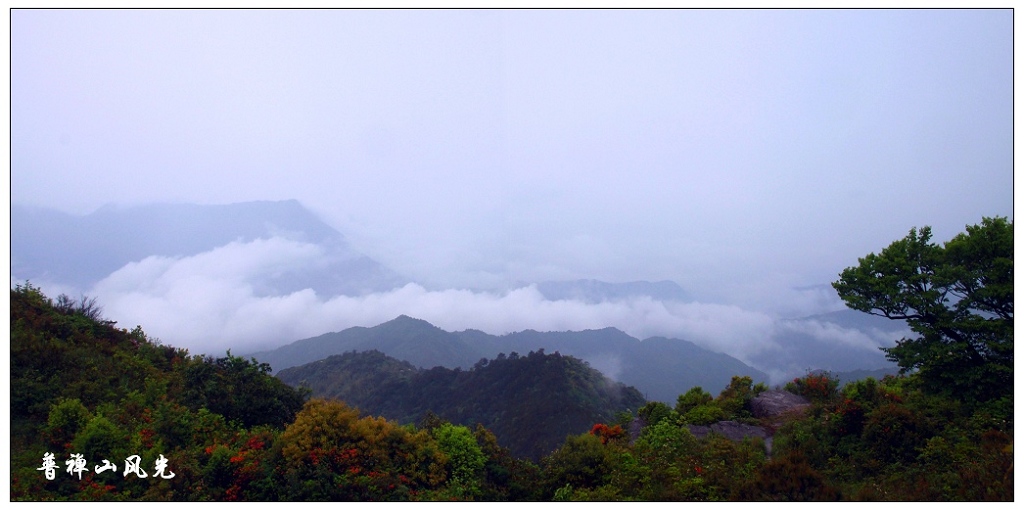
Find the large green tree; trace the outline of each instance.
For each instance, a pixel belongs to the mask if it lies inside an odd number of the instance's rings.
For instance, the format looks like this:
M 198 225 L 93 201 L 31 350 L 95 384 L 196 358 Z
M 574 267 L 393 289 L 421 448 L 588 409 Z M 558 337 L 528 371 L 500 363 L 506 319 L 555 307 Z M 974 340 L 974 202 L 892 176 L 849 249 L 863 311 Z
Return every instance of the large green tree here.
M 849 307 L 872 314 L 906 321 L 917 337 L 901 339 L 894 347 L 884 349 L 889 359 L 897 363 L 903 372 L 914 372 L 930 391 L 949 393 L 968 402 L 983 402 L 1003 398 L 1012 400 L 1013 382 L 1013 223 L 1005 218 L 983 218 L 981 225 L 966 226 L 966 230 L 941 246 L 931 242 L 931 228 L 911 229 L 907 237 L 893 243 L 878 254 L 872 253 L 858 260 L 859 265 L 845 269 L 833 286 Z

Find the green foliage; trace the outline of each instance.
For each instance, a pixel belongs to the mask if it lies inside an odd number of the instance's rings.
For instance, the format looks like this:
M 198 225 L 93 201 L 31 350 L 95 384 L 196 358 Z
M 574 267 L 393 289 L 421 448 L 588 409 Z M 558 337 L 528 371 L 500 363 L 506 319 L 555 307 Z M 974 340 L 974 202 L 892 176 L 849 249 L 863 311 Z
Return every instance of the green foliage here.
M 583 489 L 592 489 L 604 485 L 609 481 L 613 468 L 613 456 L 611 450 L 605 446 L 597 436 L 590 434 L 581 434 L 574 436 L 568 436 L 562 446 L 541 461 L 545 474 L 544 483 L 546 499 L 552 499 L 556 491 L 568 485 L 574 490 Z
M 76 435 L 68 452 L 82 453 L 87 459 L 94 459 L 97 463 L 100 459 L 121 458 L 119 454 L 126 451 L 127 434 L 116 425 L 104 416 L 96 416 L 87 423 L 80 433 Z
M 691 410 L 699 406 L 710 404 L 713 400 L 712 395 L 704 391 L 699 385 L 692 388 L 686 393 L 679 396 L 676 403 L 675 411 L 679 414 L 685 416 Z
M 51 407 L 44 433 L 49 440 L 50 445 L 54 447 L 61 447 L 71 441 L 75 436 L 92 418 L 91 414 L 85 406 L 77 399 L 70 399 L 62 398 Z
M 675 410 L 680 416 L 681 423 L 696 425 L 710 425 L 717 422 L 730 420 L 744 422 L 753 422 L 750 406 L 751 400 L 759 393 L 768 389 L 762 384 L 754 385 L 752 379 L 746 376 L 742 377 L 734 376 L 727 387 L 715 399 L 700 387 L 691 388 L 688 392 L 678 397 Z
M 674 423 L 678 421 L 679 416 L 674 410 L 662 402 L 658 401 L 652 401 L 643 405 L 638 411 L 637 415 L 646 426 L 652 426 L 666 419 L 670 420 Z
M 752 379 L 747 376 L 733 376 L 729 385 L 720 394 L 715 402 L 722 410 L 725 416 L 732 420 L 746 421 L 751 418 L 750 407 L 750 403 L 754 396 L 756 395 Z
M 980 225 L 967 226 L 966 230 L 941 246 L 930 242 L 931 228 L 911 229 L 908 236 L 891 244 L 879 254 L 872 253 L 859 260 L 859 265 L 845 269 L 833 286 L 850 308 L 894 319 L 905 319 L 918 337 L 902 339 L 895 347 L 884 349 L 889 359 L 899 364 L 903 373 L 915 372 L 924 388 L 975 404 L 1000 399 L 1013 389 L 1013 224 L 1005 218 L 984 218 Z
M 193 408 L 206 408 L 231 420 L 238 420 L 244 426 L 271 425 L 282 426 L 290 422 L 301 407 L 305 397 L 301 390 L 292 389 L 278 379 L 268 376 L 271 370 L 270 365 L 230 355 L 230 350 L 224 358 L 203 357 L 200 362 L 187 363 L 184 369 L 185 387 L 183 398 L 186 404 Z
M 857 500 L 935 500 L 939 501 L 1012 499 L 1012 485 L 1008 482 L 1012 468 L 1012 425 L 1008 422 L 994 419 L 983 411 L 922 390 L 913 376 L 887 377 L 881 381 L 870 379 L 848 384 L 835 399 L 817 401 L 806 419 L 792 422 L 779 430 L 775 437 L 775 451 L 781 456 L 792 456 L 805 460 L 814 471 L 822 476 L 827 486 L 838 491 L 842 497 Z M 985 445 L 984 437 L 993 441 Z
M 486 459 L 472 432 L 466 427 L 447 423 L 433 430 L 432 435 L 437 441 L 438 447 L 448 458 L 448 471 L 450 491 L 459 499 L 472 498 L 480 495 L 480 480 Z
M 630 494 L 641 500 L 662 501 L 704 501 L 709 499 L 700 485 L 702 481 L 693 479 L 699 477 L 698 468 L 702 469 L 698 461 L 699 443 L 689 430 L 667 420 L 663 420 L 652 426 L 645 428 L 634 445 L 633 452 L 636 457 L 636 463 L 631 463 L 630 470 L 636 473 L 639 483 L 631 483 L 624 488 Z
M 689 427 L 717 419 L 750 421 L 750 400 L 765 387 L 738 376 L 715 399 L 698 387 L 680 396 L 675 410 L 660 402 L 628 405 L 638 413 L 588 414 L 559 400 L 540 405 L 552 387 L 573 394 L 574 403 L 594 398 L 590 386 L 605 383 L 571 358 L 537 352 L 482 363 L 473 371 L 412 371 L 399 385 L 415 382 L 437 395 L 461 384 L 480 385 L 491 378 L 513 389 L 483 386 L 478 393 L 514 404 L 501 418 L 517 438 L 533 438 L 557 428 L 562 412 L 590 421 L 584 434 L 570 434 L 536 465 L 499 443 L 505 438 L 479 423 L 473 430 L 424 409 L 419 428 L 365 415 L 346 403 L 316 399 L 300 405 L 305 395 L 274 380 L 263 365 L 227 354 L 225 358 L 190 356 L 187 351 L 155 343 L 139 328 L 129 331 L 56 305 L 28 283 L 11 290 L 11 499 L 35 501 L 429 501 L 447 500 L 506 501 L 821 501 L 844 500 L 933 501 L 1013 501 L 1013 392 L 981 402 L 955 399 L 922 383 L 921 373 L 852 382 L 841 389 L 829 374 L 809 374 L 786 386 L 813 400 L 807 414 L 789 420 L 775 431 L 770 459 L 760 438 L 735 442 L 713 432 L 697 439 Z M 69 476 L 63 462 L 76 452 L 83 455 L 90 467 L 109 459 L 118 471 Z M 121 476 L 126 457 L 139 454 L 149 479 Z M 452 415 L 469 419 L 488 409 L 468 399 Z M 39 467 L 47 452 L 58 462 L 55 480 L 47 480 Z M 153 464 L 162 455 L 175 477 L 156 479 Z M 403 368 L 383 360 L 380 373 Z
M 638 499 L 657 501 L 684 500 L 708 500 L 709 496 L 703 483 L 702 473 L 703 469 L 700 460 L 700 444 L 686 427 L 682 427 L 667 420 L 664 420 L 653 426 L 645 429 L 633 448 L 639 465 L 632 469 L 639 472 L 642 482 L 634 490 Z
M 64 297 L 52 302 L 28 282 L 11 290 L 12 416 L 11 457 L 16 480 L 12 482 L 12 492 L 18 499 L 177 500 L 224 499 L 225 492 L 203 481 L 203 445 L 228 444 L 239 435 L 238 425 L 265 422 L 286 424 L 301 405 L 303 395 L 269 376 L 264 369 L 229 355 L 225 362 L 189 355 L 187 351 L 159 345 L 138 327 L 129 332 L 114 327 L 112 322 L 100 319 L 95 301 L 84 297 L 81 303 Z M 137 480 L 120 476 L 126 457 L 139 454 L 150 473 L 158 456 L 164 454 L 176 476 L 168 480 Z M 61 471 L 55 481 L 33 482 L 42 475 L 37 469 L 45 452 L 53 453 Z M 73 453 L 82 454 L 88 463 L 89 473 L 80 480 L 63 472 L 63 463 Z M 233 406 L 218 408 L 230 416 L 212 412 L 205 406 L 217 401 L 207 395 L 232 395 Z M 118 466 L 118 472 L 92 473 L 93 466 L 106 459 Z
M 720 406 L 713 403 L 699 405 L 689 410 L 680 418 L 683 423 L 695 425 L 710 425 L 717 422 L 726 420 L 727 414 Z
M 735 443 L 717 434 L 711 434 L 702 439 L 697 439 L 688 428 L 667 420 L 663 420 L 655 425 L 645 428 L 631 449 L 621 454 L 612 482 L 621 498 L 648 501 L 715 501 L 732 499 L 738 488 L 752 479 L 765 462 L 764 444 L 759 440 L 747 440 Z
M 490 501 L 534 501 L 540 499 L 540 468 L 530 460 L 513 457 L 508 449 L 500 446 L 494 433 L 478 423 L 474 431 L 474 436 L 486 459 L 480 499 Z
M 767 458 L 764 441 L 760 438 L 748 437 L 739 442 L 735 442 L 717 434 L 710 434 L 702 444 L 700 462 L 704 469 L 701 474 L 710 489 L 709 493 L 725 500 L 742 500 L 738 492 L 744 484 L 758 475 L 764 468 Z
M 318 397 L 339 399 L 370 414 L 382 416 L 403 423 L 421 423 L 429 428 L 435 426 L 419 420 L 429 412 L 442 420 L 466 426 L 479 423 L 492 430 L 513 455 L 536 460 L 556 449 L 566 435 L 586 432 L 595 422 L 608 423 L 623 409 L 635 409 L 644 404 L 644 399 L 636 389 L 611 381 L 578 359 L 556 353 L 546 354 L 540 350 L 523 356 L 500 357 L 467 371 L 435 367 L 429 370 L 421 370 L 376 351 L 331 356 L 323 361 L 280 371 L 277 377 L 292 384 L 307 384 Z
M 554 501 L 566 502 L 567 501 L 572 501 L 574 492 L 571 484 L 566 484 L 565 486 L 561 487 L 556 490 L 552 499 Z

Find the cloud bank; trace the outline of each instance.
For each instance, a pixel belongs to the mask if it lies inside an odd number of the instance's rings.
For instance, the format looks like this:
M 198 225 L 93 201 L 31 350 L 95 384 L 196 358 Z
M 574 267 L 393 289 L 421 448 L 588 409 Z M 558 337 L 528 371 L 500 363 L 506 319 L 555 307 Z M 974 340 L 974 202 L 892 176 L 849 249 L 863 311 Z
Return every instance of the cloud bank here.
M 425 320 L 449 332 L 475 328 L 495 335 L 524 330 L 559 331 L 616 327 L 637 338 L 664 336 L 686 339 L 711 350 L 723 352 L 749 363 L 781 348 L 779 335 L 794 330 L 826 341 L 866 348 L 877 348 L 879 340 L 860 332 L 815 322 L 781 321 L 771 314 L 730 305 L 696 302 L 656 301 L 646 296 L 591 304 L 573 300 L 546 300 L 533 284 L 504 292 L 486 292 L 463 289 L 429 290 L 415 282 L 390 291 L 357 296 L 322 296 L 309 289 L 271 297 L 260 293 L 261 280 L 314 264 L 324 256 L 320 246 L 277 237 L 246 242 L 236 242 L 192 256 L 178 257 L 152 256 L 126 265 L 99 282 L 88 292 L 102 303 L 105 315 L 127 329 L 140 324 L 149 335 L 194 353 L 221 355 L 230 348 L 236 354 L 277 347 L 300 339 L 355 326 L 371 327 L 403 314 Z

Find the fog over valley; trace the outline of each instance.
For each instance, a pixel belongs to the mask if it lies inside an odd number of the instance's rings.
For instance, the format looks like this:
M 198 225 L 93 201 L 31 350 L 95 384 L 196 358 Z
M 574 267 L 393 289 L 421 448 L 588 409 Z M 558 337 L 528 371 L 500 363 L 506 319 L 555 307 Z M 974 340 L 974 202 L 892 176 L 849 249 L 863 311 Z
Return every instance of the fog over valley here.
M 530 329 L 541 331 L 574 331 L 615 327 L 638 339 L 659 336 L 682 338 L 734 357 L 780 378 L 808 368 L 871 369 L 887 365 L 877 347 L 891 345 L 906 332 L 882 320 L 847 324 L 826 315 L 799 320 L 735 305 L 699 301 L 673 281 L 613 283 L 592 280 L 535 282 L 507 289 L 432 289 L 410 281 L 354 250 L 341 234 L 325 226 L 295 200 L 215 206 L 165 205 L 104 209 L 85 217 L 15 206 L 12 210 L 17 230 L 12 249 L 12 279 L 30 280 L 51 294 L 88 295 L 97 298 L 106 316 L 127 328 L 139 324 L 151 335 L 196 353 L 222 354 L 230 348 L 235 354 L 273 348 L 300 339 L 357 326 L 374 326 L 401 315 L 417 317 L 448 331 L 475 329 L 499 335 Z M 829 301 L 830 288 L 788 289 L 788 299 L 805 303 L 809 310 L 835 311 L 835 304 Z M 132 249 L 154 252 L 148 256 L 131 255 Z M 147 247 L 143 231 L 153 237 Z
M 1013 11 L 986 10 L 22 10 L 11 12 L 11 286 L 28 280 L 50 296 L 95 297 L 106 318 L 197 354 L 250 353 L 357 326 L 373 327 L 406 314 L 449 332 L 477 330 L 493 335 L 616 328 L 636 339 L 678 338 L 735 358 L 779 382 L 817 367 L 839 371 L 891 367 L 879 349 L 910 333 L 904 324 L 847 310 L 830 285 L 843 269 L 927 224 L 940 244 L 987 216 L 1013 216 Z

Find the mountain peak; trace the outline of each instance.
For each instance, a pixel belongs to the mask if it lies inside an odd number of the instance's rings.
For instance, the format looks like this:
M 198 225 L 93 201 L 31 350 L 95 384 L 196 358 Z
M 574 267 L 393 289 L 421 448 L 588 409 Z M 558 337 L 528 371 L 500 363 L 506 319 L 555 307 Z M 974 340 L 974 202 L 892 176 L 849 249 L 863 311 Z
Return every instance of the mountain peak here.
M 11 206 L 11 239 L 12 273 L 19 279 L 41 279 L 85 290 L 127 264 L 153 256 L 182 258 L 205 253 L 234 242 L 248 243 L 260 239 L 281 238 L 294 242 L 315 245 L 324 251 L 322 263 L 289 267 L 285 270 L 259 275 L 251 283 L 259 295 L 283 295 L 309 288 L 321 295 L 361 295 L 369 292 L 389 290 L 407 282 L 404 278 L 349 246 L 344 236 L 296 200 L 256 201 L 217 205 L 178 203 L 156 203 L 123 207 L 107 205 L 88 215 L 73 215 L 53 210 Z
M 403 314 L 402 314 L 395 318 L 382 324 L 379 326 L 383 326 L 389 324 L 404 324 L 415 325 L 428 326 L 432 328 L 439 329 L 432 324 L 425 320 L 416 318 Z

